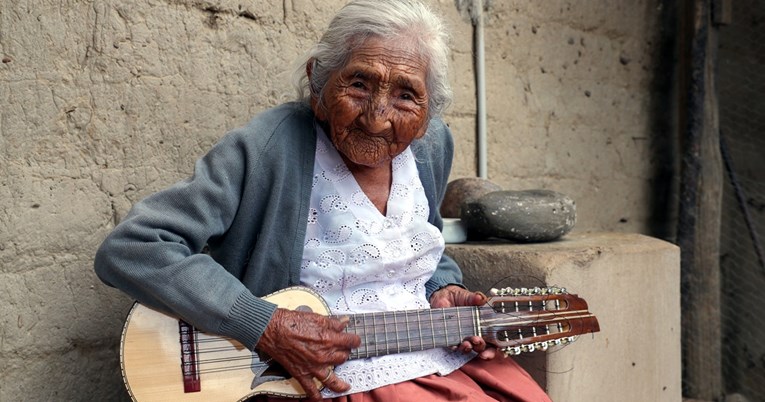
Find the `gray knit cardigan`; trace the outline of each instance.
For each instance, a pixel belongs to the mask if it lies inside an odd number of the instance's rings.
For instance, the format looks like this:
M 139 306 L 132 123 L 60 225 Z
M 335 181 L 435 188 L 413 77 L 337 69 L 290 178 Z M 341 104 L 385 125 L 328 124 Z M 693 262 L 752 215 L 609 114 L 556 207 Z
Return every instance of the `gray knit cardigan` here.
M 258 297 L 300 283 L 300 269 L 304 245 L 313 172 L 316 137 L 313 112 L 302 103 L 289 103 L 260 113 L 247 126 L 229 132 L 204 156 L 197 161 L 192 176 L 135 204 L 130 212 L 102 243 L 95 257 L 95 271 L 106 284 L 119 288 L 140 302 L 181 317 L 201 330 L 231 337 L 254 349 L 277 306 Z M 450 131 L 439 118 L 430 120 L 427 135 L 412 144 L 419 172 L 430 206 L 429 221 L 441 230 L 442 222 L 438 209 L 444 194 L 453 155 L 453 144 Z M 433 277 L 426 283 L 427 295 L 448 284 L 461 284 L 461 273 L 453 259 L 443 256 Z M 210 252 L 202 253 L 206 245 Z

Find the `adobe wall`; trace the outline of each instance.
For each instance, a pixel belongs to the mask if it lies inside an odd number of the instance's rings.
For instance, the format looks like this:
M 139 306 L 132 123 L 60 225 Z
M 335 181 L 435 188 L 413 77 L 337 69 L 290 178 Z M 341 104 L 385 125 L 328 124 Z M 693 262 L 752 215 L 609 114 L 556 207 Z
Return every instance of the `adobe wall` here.
M 245 123 L 255 113 L 292 97 L 289 76 L 291 62 L 319 36 L 332 14 L 344 1 L 264 0 L 245 2 L 230 0 L 21 0 L 0 2 L 0 289 L 0 400 L 117 400 L 124 397 L 116 354 L 121 325 L 131 301 L 104 285 L 92 273 L 92 257 L 101 240 L 137 200 L 188 175 L 195 160 L 229 129 Z M 653 193 L 655 139 L 669 134 L 655 131 L 653 120 L 655 78 L 654 69 L 662 11 L 660 2 L 587 1 L 493 1 L 486 29 L 489 139 L 489 178 L 508 189 L 549 188 L 574 196 L 579 208 L 578 230 L 648 231 Z M 475 103 L 471 25 L 452 0 L 441 0 L 433 2 L 454 28 L 453 75 L 455 102 L 446 115 L 459 149 L 451 177 L 475 176 Z

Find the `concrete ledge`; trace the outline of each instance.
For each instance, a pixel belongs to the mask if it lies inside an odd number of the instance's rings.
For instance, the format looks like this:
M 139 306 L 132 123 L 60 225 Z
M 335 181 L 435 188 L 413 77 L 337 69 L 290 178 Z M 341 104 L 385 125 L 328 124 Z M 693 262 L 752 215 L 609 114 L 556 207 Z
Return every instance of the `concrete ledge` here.
M 515 244 L 504 242 L 484 242 L 447 245 L 446 253 L 455 259 L 463 269 L 466 285 L 473 290 L 487 291 L 493 287 L 554 285 L 563 287 L 587 300 L 590 309 L 599 319 L 601 332 L 580 337 L 576 343 L 553 351 L 539 352 L 516 358 L 547 391 L 554 401 L 681 402 L 680 307 L 680 252 L 677 246 L 657 239 L 637 234 L 613 233 L 573 233 L 558 241 L 549 243 Z

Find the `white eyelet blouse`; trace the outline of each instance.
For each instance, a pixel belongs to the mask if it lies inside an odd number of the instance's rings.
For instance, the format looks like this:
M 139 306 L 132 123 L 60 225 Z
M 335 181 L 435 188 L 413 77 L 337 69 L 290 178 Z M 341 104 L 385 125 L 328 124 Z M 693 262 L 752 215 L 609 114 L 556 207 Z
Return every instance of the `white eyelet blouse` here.
M 301 283 L 320 293 L 330 307 L 333 315 L 428 308 L 429 304 L 425 297 L 425 284 L 435 270 L 444 248 L 444 240 L 439 230 L 428 222 L 429 206 L 418 175 L 414 156 L 409 148 L 393 160 L 393 180 L 385 217 L 369 200 L 322 129 L 317 125 L 317 142 L 312 191 L 301 273 Z M 343 394 L 356 393 L 434 373 L 445 375 L 457 369 L 475 356 L 439 347 L 438 349 L 351 360 L 335 368 L 335 374 L 351 384 L 351 390 Z M 342 395 L 325 389 L 321 393 L 326 398 Z

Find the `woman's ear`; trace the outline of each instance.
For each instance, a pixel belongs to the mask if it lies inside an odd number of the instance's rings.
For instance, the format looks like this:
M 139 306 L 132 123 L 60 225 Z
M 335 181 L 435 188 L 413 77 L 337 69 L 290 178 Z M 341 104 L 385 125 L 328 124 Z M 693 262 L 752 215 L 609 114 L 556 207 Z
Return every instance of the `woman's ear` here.
M 323 113 L 323 109 L 320 105 L 319 99 L 317 98 L 318 94 L 314 94 L 313 90 L 313 86 L 311 83 L 312 72 L 314 66 L 315 60 L 314 58 L 310 58 L 306 64 L 306 74 L 308 81 L 309 92 L 311 109 L 313 110 L 314 114 L 318 120 L 323 121 L 326 119 L 326 115 Z
M 308 79 L 309 83 L 312 75 L 313 65 L 315 61 L 315 59 L 314 58 L 310 58 L 306 63 L 306 75 Z

